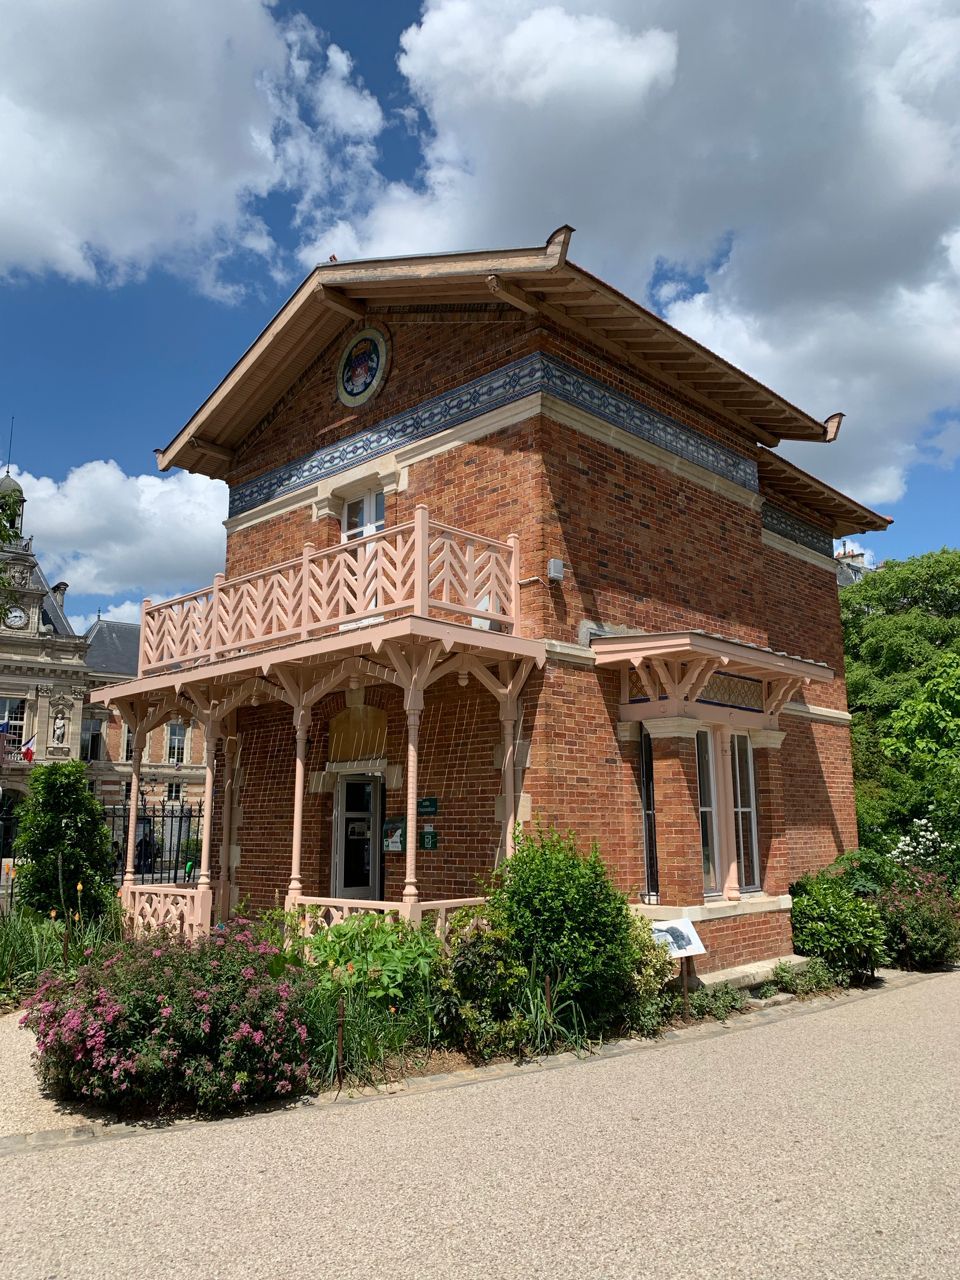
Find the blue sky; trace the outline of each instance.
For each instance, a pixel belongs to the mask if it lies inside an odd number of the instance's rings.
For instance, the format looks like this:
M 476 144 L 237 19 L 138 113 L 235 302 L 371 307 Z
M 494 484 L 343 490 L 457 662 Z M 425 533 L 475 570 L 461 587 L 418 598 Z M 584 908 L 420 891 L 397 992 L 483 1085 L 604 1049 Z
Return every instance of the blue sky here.
M 577 226 L 571 255 L 822 418 L 839 408 L 848 413 L 838 445 L 794 447 L 790 457 L 896 519 L 891 531 L 859 540 L 882 559 L 958 543 L 956 462 L 960 451 L 960 10 L 954 0 L 919 0 L 915 5 L 748 0 L 706 11 L 692 0 L 435 1 L 408 3 L 266 5 L 259 0 L 162 0 L 142 12 L 118 0 L 40 0 L 0 29 L 0 162 L 9 180 L 0 196 L 0 420 L 16 415 L 14 458 L 29 497 L 26 521 L 50 575 L 71 581 L 70 613 L 132 617 L 143 593 L 158 597 L 208 582 L 222 555 L 223 489 L 200 478 L 155 476 L 152 450 L 172 437 L 317 259 L 541 242 L 562 221 Z

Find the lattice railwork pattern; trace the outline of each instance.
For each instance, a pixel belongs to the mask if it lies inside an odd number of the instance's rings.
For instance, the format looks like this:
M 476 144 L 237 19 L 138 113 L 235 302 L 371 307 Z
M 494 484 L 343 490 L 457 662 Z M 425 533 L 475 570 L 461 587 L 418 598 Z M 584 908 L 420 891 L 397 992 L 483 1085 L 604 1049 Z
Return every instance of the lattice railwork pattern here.
M 763 686 L 762 682 L 739 676 L 716 673 L 709 680 L 705 686 L 699 700 L 732 707 L 762 712 L 764 708 Z

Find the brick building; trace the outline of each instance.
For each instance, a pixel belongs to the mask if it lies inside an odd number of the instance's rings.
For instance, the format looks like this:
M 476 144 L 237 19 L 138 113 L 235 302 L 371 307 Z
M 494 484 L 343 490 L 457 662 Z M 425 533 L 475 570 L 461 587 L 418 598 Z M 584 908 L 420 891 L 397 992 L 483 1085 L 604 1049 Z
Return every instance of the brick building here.
M 403 903 L 410 914 L 476 894 L 479 879 L 512 848 L 515 824 L 552 823 L 598 843 L 617 881 L 645 915 L 696 919 L 713 969 L 790 952 L 788 884 L 857 842 L 833 537 L 887 526 L 888 522 L 773 453 L 782 440 L 832 441 L 842 415 L 820 423 L 567 260 L 570 228 L 560 228 L 543 248 L 324 265 L 313 272 L 157 460 L 226 479 L 230 489 L 226 572 L 208 589 L 166 604 L 144 603 L 139 677 L 96 696 L 116 706 L 134 734 L 134 776 L 145 736 L 175 714 L 203 725 L 209 814 L 199 888 L 165 893 L 126 883 L 134 913 L 205 928 L 215 892 L 223 913 L 231 901 L 311 903 L 332 914 L 367 903 Z

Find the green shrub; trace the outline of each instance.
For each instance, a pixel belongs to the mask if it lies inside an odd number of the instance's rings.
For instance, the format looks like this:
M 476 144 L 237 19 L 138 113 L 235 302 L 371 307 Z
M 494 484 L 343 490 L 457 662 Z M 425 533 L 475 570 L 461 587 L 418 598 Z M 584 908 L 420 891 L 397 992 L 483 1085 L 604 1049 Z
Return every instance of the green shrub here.
M 19 827 L 14 849 L 18 861 L 17 892 L 20 902 L 44 914 L 55 911 L 62 916 L 80 914 L 87 920 L 108 911 L 117 892 L 113 883 L 114 859 L 109 832 L 103 820 L 101 808 L 89 788 L 85 766 L 78 760 L 34 766 L 29 778 L 30 793 L 18 809 Z
M 28 1002 L 23 1024 L 37 1035 L 37 1068 L 43 1081 L 58 1095 L 92 1101 L 116 1110 L 224 1112 L 259 1100 L 288 1096 L 306 1089 L 309 1073 L 309 1052 L 303 1010 L 303 970 L 291 981 L 282 969 L 277 976 L 277 949 L 257 938 L 247 922 L 239 920 L 192 945 L 160 933 L 121 943 L 108 957 L 80 968 L 75 980 L 49 975 Z
M 333 1084 L 338 1074 L 338 1021 L 342 1001 L 343 1020 L 341 1065 L 344 1078 L 363 1083 L 381 1080 L 400 1072 L 406 1059 L 429 1049 L 435 1036 L 434 976 L 441 945 L 431 928 L 364 912 L 319 931 L 304 945 L 305 958 L 309 961 L 310 982 L 304 998 L 304 1016 L 308 1029 L 312 1078 L 321 1086 Z
M 436 982 L 436 1008 L 439 1029 L 447 1043 L 463 1049 L 472 1059 L 483 1061 L 498 1056 L 518 1056 L 522 1054 L 527 1030 L 526 1021 L 520 1009 L 531 973 L 518 957 L 510 933 L 468 908 L 456 913 L 451 919 L 446 938 L 446 950 L 438 967 Z
M 772 975 L 772 982 L 776 990 L 802 997 L 821 993 L 834 989 L 837 984 L 833 975 L 823 960 L 817 957 L 810 957 L 805 967 L 801 968 L 782 961 L 775 966 Z
M 439 955 L 440 943 L 433 930 L 370 912 L 351 915 L 341 922 L 317 931 L 305 946 L 310 960 L 317 968 L 319 979 L 331 981 L 340 986 L 362 986 L 370 998 L 397 1002 L 429 985 L 431 970 Z
M 877 904 L 885 925 L 887 947 L 893 962 L 900 967 L 908 969 L 936 968 L 956 964 L 960 958 L 960 905 L 952 895 L 947 878 L 930 871 L 913 869 L 905 872 L 900 882 L 888 888 L 877 897 Z
M 901 865 L 887 853 L 869 849 L 853 849 L 841 854 L 833 865 L 845 885 L 858 897 L 871 898 L 897 881 L 902 871 Z
M 880 912 L 873 903 L 857 897 L 842 878 L 821 872 L 816 876 L 803 878 L 790 888 L 794 898 L 791 914 L 794 948 L 801 954 L 822 959 L 837 981 L 842 984 L 871 975 L 877 967 L 887 962 L 884 925 Z
M 732 1012 L 741 1012 L 746 1004 L 746 998 L 743 992 L 727 983 L 719 983 L 710 985 L 703 985 L 689 994 L 690 1011 L 693 1017 L 699 1020 L 709 1017 L 721 1022 L 725 1022 Z
M 535 965 L 541 973 L 549 974 L 579 1006 L 592 1033 L 623 1024 L 635 992 L 635 976 L 642 959 L 642 934 L 637 931 L 625 896 L 614 888 L 596 845 L 586 857 L 579 853 L 573 835 L 538 829 L 530 834 L 518 833 L 515 854 L 496 871 L 486 910 L 493 928 L 508 937 L 515 957 L 528 971 Z

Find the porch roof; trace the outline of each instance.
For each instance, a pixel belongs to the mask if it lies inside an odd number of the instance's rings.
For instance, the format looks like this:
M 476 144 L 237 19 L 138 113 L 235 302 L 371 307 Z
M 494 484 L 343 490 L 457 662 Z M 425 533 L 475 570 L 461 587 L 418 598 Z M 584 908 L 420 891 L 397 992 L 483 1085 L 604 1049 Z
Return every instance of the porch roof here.
M 322 349 L 366 315 L 412 306 L 501 305 L 533 318 L 543 317 L 722 417 L 750 441 L 774 445 L 787 438 L 830 443 L 835 437 L 843 414 L 834 414 L 823 423 L 566 258 L 572 229 L 566 225 L 553 233 L 543 247 L 337 262 L 317 266 L 170 443 L 156 452 L 160 470 L 176 466 L 220 478 L 230 473 L 235 449 Z
M 744 642 L 734 641 L 705 631 L 692 630 L 667 633 L 635 632 L 593 637 L 591 643 L 598 666 L 614 666 L 627 663 L 638 667 L 645 662 L 690 662 L 698 659 L 710 661 L 718 669 L 748 678 L 765 679 L 788 677 L 804 681 L 830 682 L 834 677 L 834 671 L 827 664 Z
M 359 674 L 374 674 L 377 656 L 392 646 L 438 647 L 443 654 L 465 654 L 484 662 L 524 659 L 542 668 L 546 657 L 545 641 L 409 615 L 385 622 L 365 625 L 304 642 L 246 653 L 229 659 L 166 672 L 96 689 L 90 693 L 90 702 L 106 704 L 120 700 L 151 701 L 172 694 L 200 692 L 206 700 L 223 697 L 252 678 L 269 679 L 271 675 L 294 669 L 303 676 L 320 678 L 323 672 L 352 659 L 368 663 L 366 670 L 358 667 Z

